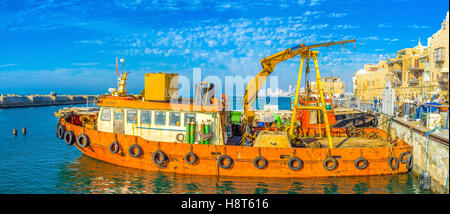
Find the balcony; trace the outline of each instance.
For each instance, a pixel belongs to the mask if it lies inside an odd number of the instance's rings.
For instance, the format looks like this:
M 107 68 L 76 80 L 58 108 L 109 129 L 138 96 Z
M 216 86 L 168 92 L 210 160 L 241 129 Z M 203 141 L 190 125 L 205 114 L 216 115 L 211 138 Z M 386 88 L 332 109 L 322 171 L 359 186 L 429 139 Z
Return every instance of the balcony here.
M 402 72 L 402 70 L 396 69 L 398 70 L 393 70 L 392 73 L 397 74 L 401 74 Z
M 438 82 L 439 84 L 444 85 L 448 85 L 449 83 L 449 77 L 446 75 L 441 75 L 440 77 L 439 75 Z
M 391 83 L 393 85 L 391 86 L 397 87 L 402 85 L 402 82 L 400 81 L 395 81 Z
M 418 84 L 419 83 L 419 79 L 410 79 L 409 81 L 408 79 L 408 84 L 413 85 Z

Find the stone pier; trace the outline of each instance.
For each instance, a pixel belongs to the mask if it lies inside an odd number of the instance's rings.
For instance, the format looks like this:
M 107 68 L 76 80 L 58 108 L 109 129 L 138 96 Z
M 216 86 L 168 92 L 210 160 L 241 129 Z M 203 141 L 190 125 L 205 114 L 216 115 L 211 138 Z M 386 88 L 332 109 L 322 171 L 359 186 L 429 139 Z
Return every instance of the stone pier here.
M 412 171 L 418 178 L 425 168 L 425 163 L 427 162 L 427 170 L 432 179 L 431 184 L 431 191 L 437 193 L 449 193 L 449 187 L 447 183 L 447 189 L 445 190 L 446 183 L 448 182 L 449 162 L 449 130 L 447 129 L 436 131 L 430 134 L 429 135 L 429 143 L 426 134 L 428 130 L 415 121 L 407 121 L 401 118 L 392 118 L 391 133 L 400 138 L 413 147 L 413 167 Z M 382 114 L 378 117 L 379 121 L 379 124 L 383 124 L 379 128 L 386 130 L 387 121 L 390 117 L 386 115 Z M 427 143 L 428 145 L 428 160 L 426 162 L 427 156 Z

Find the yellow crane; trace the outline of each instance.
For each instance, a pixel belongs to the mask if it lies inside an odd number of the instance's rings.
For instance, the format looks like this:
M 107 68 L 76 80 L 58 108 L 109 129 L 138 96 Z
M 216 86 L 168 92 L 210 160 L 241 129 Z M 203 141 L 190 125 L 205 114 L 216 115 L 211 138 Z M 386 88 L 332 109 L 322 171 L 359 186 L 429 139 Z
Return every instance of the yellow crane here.
M 349 40 L 324 43 L 307 46 L 303 44 L 282 51 L 262 59 L 261 60 L 262 70 L 247 84 L 244 96 L 243 106 L 244 108 L 244 136 L 243 136 L 247 141 L 254 137 L 249 133 L 251 132 L 250 128 L 255 116 L 255 112 L 251 109 L 259 90 L 265 83 L 268 77 L 274 70 L 277 64 L 299 55 L 301 56 L 301 60 L 295 96 L 294 107 L 291 118 L 291 122 L 289 132 L 289 136 L 293 136 L 294 123 L 296 111 L 297 108 L 302 109 L 307 109 L 324 110 L 325 106 L 320 78 L 319 70 L 317 62 L 317 51 L 312 51 L 311 49 L 315 48 L 340 44 L 344 45 L 346 43 L 355 42 L 354 38 L 353 40 Z M 306 108 L 306 106 L 298 107 L 298 93 L 300 88 L 301 76 L 303 68 L 303 61 L 306 59 L 308 63 L 310 58 L 312 58 L 315 64 L 317 84 L 319 90 L 321 106 Z M 326 111 L 324 111 L 324 120 L 330 145 L 332 148 L 331 142 L 330 133 Z

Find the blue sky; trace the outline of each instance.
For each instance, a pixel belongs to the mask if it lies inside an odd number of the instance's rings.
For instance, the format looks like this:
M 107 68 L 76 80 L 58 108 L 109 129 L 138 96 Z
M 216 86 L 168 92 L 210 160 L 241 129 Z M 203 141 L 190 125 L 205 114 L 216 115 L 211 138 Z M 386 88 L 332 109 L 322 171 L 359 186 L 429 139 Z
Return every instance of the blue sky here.
M 126 69 L 130 71 L 128 88 L 130 92 L 139 93 L 144 87 L 144 72 L 176 72 L 189 77 L 194 67 L 202 68 L 203 75 L 215 75 L 222 77 L 229 75 L 253 76 L 261 70 L 260 59 L 300 43 L 311 44 L 349 39 L 357 39 L 356 52 L 351 43 L 344 50 L 339 46 L 320 49 L 319 63 L 322 76 L 340 76 L 344 78 L 347 91 L 351 91 L 351 75 L 366 63 L 375 63 L 379 60 L 394 56 L 397 50 L 415 46 L 419 37 L 425 46 L 426 39 L 438 30 L 449 8 L 448 1 L 443 0 L 417 1 L 402 0 L 386 1 L 330 0 L 229 1 L 187 0 L 100 0 L 92 1 L 70 0 L 63 1 L 55 0 L 32 1 L 28 0 L 2 0 L 0 7 L 0 94 L 11 93 L 31 94 L 55 91 L 61 94 L 106 94 L 108 87 L 116 87 L 115 58 L 124 55 L 126 59 Z M 290 84 L 294 86 L 299 63 L 299 57 L 279 64 L 273 75 L 278 75 L 280 89 L 286 90 Z

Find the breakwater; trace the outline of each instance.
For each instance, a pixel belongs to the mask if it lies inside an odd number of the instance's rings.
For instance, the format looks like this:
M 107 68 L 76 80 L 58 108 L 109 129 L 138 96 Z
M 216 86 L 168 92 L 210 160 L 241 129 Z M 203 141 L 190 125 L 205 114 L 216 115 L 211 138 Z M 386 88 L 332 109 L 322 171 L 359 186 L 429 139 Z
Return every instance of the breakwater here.
M 61 105 L 86 104 L 92 104 L 96 103 L 99 96 L 95 95 L 59 95 L 54 94 L 50 95 L 0 95 L 0 108 L 4 108 L 27 107 L 40 106 Z

